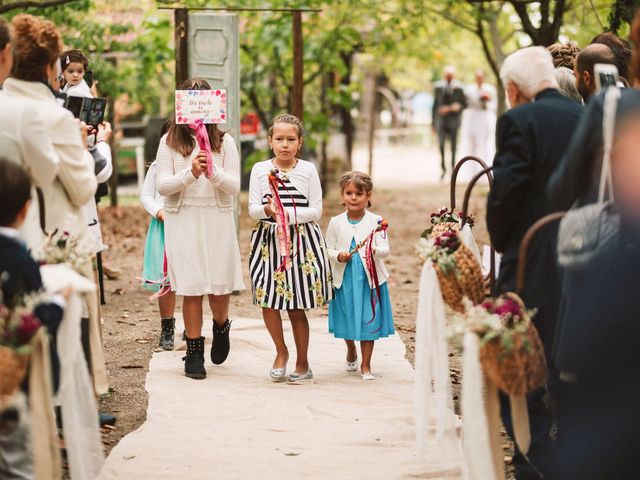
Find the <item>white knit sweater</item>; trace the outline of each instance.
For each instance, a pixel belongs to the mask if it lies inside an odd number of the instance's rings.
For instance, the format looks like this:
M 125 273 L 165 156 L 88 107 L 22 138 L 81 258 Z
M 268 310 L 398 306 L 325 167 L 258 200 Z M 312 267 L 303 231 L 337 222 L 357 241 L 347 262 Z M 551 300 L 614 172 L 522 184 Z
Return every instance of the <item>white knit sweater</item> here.
M 166 212 L 177 212 L 181 205 L 216 207 L 222 211 L 233 209 L 233 200 L 240 190 L 240 164 L 238 152 L 234 140 L 229 134 L 225 134 L 220 153 L 213 152 L 214 174 L 210 179 L 202 175 L 196 179 L 191 172 L 192 161 L 200 149 L 196 147 L 189 157 L 185 157 L 169 147 L 166 143 L 166 135 L 162 137 L 156 157 L 157 173 L 157 190 L 164 198 L 165 202 L 164 207 Z

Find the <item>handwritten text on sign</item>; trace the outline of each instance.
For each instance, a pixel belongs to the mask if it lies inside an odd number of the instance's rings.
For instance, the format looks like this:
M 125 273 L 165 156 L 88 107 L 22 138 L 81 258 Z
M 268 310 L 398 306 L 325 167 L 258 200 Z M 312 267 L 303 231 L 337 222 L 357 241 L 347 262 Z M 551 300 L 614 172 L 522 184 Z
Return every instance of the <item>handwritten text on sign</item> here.
M 175 102 L 176 124 L 188 124 L 192 123 L 197 119 L 202 119 L 203 123 L 208 124 L 217 124 L 226 123 L 226 90 L 220 89 L 215 90 L 179 90 L 175 91 Z

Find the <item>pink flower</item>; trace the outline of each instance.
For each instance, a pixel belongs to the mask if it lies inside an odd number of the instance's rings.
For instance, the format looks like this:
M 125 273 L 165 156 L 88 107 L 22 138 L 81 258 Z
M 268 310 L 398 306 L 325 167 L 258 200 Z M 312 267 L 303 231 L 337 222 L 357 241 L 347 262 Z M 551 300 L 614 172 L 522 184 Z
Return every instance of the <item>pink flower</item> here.
M 502 300 L 495 310 L 495 314 L 496 313 L 503 317 L 509 315 L 514 316 L 521 315 L 521 311 L 520 307 L 518 303 L 511 299 L 506 298 Z
M 28 344 L 31 340 L 37 331 L 41 326 L 40 322 L 34 315 L 29 313 L 25 313 L 20 315 L 21 322 L 16 331 L 19 343 L 23 345 Z

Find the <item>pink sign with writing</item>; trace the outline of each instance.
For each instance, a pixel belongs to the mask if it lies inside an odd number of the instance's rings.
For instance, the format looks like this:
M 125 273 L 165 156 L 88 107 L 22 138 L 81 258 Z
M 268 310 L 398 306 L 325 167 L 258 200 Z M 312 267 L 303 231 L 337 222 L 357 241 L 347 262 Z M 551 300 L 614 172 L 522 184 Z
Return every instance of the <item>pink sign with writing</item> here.
M 175 111 L 177 124 L 192 124 L 195 120 L 200 119 L 206 124 L 219 124 L 226 123 L 226 116 L 227 112 L 226 105 L 227 101 L 226 90 L 222 89 L 214 90 L 175 90 Z

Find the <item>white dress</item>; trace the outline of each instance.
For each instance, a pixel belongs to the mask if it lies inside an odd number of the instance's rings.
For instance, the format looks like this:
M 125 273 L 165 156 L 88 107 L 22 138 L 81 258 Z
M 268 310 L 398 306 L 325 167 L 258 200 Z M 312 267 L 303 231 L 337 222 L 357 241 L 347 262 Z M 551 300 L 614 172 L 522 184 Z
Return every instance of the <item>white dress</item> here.
M 187 159 L 166 145 L 166 137 L 162 137 L 156 158 L 157 170 L 157 191 L 165 197 L 180 193 L 180 200 L 176 205 L 165 200 L 165 245 L 170 283 L 177 295 L 196 296 L 211 294 L 221 295 L 244 289 L 241 262 L 234 216 L 233 205 L 221 204 L 220 199 L 240 192 L 240 173 L 239 158 L 235 144 L 231 136 L 225 133 L 221 152 L 213 155 L 215 169 L 213 178 L 206 178 L 204 174 L 195 179 L 191 173 L 191 162 L 200 150 L 196 147 Z
M 465 92 L 467 99 L 467 108 L 464 113 L 463 128 L 463 141 L 462 150 L 465 155 L 473 155 L 483 160 L 487 165 L 491 166 L 495 152 L 495 144 L 496 102 L 497 98 L 495 89 L 492 85 L 485 83 L 481 86 L 474 84 L 468 86 Z M 461 182 L 468 181 L 481 171 L 480 165 L 474 162 L 467 162 L 461 169 L 459 178 Z

